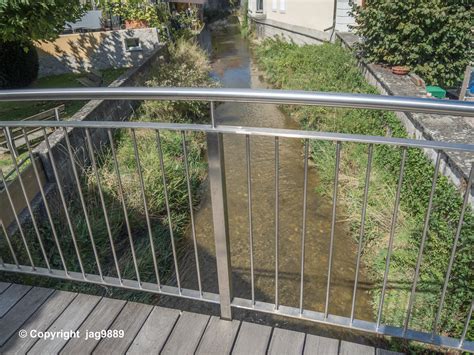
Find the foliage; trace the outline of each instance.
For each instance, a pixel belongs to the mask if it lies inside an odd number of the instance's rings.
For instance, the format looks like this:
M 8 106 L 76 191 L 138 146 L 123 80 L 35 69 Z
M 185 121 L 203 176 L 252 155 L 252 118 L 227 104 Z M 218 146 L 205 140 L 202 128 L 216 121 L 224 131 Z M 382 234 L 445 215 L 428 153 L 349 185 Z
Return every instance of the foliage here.
M 209 78 L 210 66 L 206 53 L 195 43 L 181 38 L 169 46 L 170 57 L 167 64 L 156 68 L 153 74 L 153 79 L 146 82 L 147 86 L 187 87 L 209 87 L 217 85 Z M 207 119 L 207 115 L 209 111 L 209 107 L 206 103 L 191 101 L 147 101 L 142 106 L 142 110 L 145 117 L 152 119 L 157 119 L 176 122 L 198 122 L 202 119 Z
M 17 42 L 0 42 L 0 88 L 6 89 L 9 88 L 21 88 L 30 84 L 37 78 L 39 66 L 38 63 L 38 55 L 33 45 L 27 43 Z
M 425 79 L 428 84 L 454 86 L 461 80 L 465 67 L 474 56 L 472 28 L 474 24 L 474 8 L 469 5 L 469 1 L 457 0 L 368 0 L 364 7 L 353 5 L 357 24 L 356 31 L 363 39 L 362 48 L 367 58 L 371 61 L 392 65 L 406 65 Z
M 5 42 L 13 42 L 30 43 L 31 41 L 46 40 L 54 40 L 64 28 L 65 22 L 73 22 L 82 16 L 83 10 L 79 0 L 0 0 L 0 41 Z
M 146 21 L 150 26 L 155 27 L 159 24 L 158 9 L 156 5 L 151 3 L 146 0 L 110 0 L 109 2 L 105 2 L 103 5 L 104 10 L 109 10 L 116 16 L 120 16 L 123 20 Z
M 256 48 L 258 60 L 270 82 L 279 88 L 376 94 L 376 90 L 363 79 L 351 54 L 337 45 L 327 44 L 301 47 L 278 40 L 266 40 Z M 404 319 L 425 217 L 434 169 L 431 163 L 420 150 L 409 148 L 401 197 L 401 209 L 395 237 L 384 316 L 384 322 L 400 326 Z M 417 291 L 414 310 L 410 327 L 430 332 L 439 302 L 439 298 L 460 214 L 462 200 L 460 194 L 444 176 L 439 176 Z M 401 159 L 400 150 L 386 146 L 375 146 L 366 223 L 365 245 L 363 259 L 369 269 L 371 277 L 379 286 L 383 277 L 390 222 Z M 308 129 L 368 135 L 406 137 L 406 132 L 394 114 L 381 111 L 299 106 L 283 108 Z M 474 213 L 470 209 L 466 213 L 440 325 L 443 334 L 459 337 L 474 294 L 472 282 Z M 340 197 L 351 225 L 354 238 L 358 239 L 367 154 L 367 145 L 344 143 L 341 158 Z M 312 155 L 321 178 L 320 192 L 331 194 L 334 169 L 334 145 L 330 142 L 312 142 Z M 380 291 L 373 291 L 374 311 L 378 306 Z M 474 336 L 472 326 L 468 333 L 468 338 Z

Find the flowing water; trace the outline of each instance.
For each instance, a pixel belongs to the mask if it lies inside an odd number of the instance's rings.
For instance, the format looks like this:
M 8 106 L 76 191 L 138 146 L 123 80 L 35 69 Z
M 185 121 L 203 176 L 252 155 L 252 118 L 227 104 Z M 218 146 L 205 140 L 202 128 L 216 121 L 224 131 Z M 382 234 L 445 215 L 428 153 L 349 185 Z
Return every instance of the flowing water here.
M 279 205 L 279 292 L 280 304 L 298 307 L 300 294 L 301 240 L 302 233 L 304 169 L 303 142 L 298 139 L 281 139 L 279 146 Z M 251 153 L 255 286 L 255 296 L 258 301 L 275 302 L 275 138 L 263 137 L 251 137 Z M 246 154 L 245 136 L 225 135 L 224 142 L 233 286 L 233 296 L 251 299 L 251 291 Z M 316 169 L 310 165 L 308 177 L 306 250 L 304 269 L 304 308 L 323 312 L 325 303 L 332 208 L 331 198 L 321 197 L 316 191 L 318 180 Z M 256 66 L 247 40 L 242 38 L 237 28 L 230 28 L 212 33 L 212 60 L 213 76 L 218 79 L 223 87 L 236 88 L 267 88 Z M 337 218 L 336 223 L 333 263 L 330 294 L 329 313 L 346 316 L 350 315 L 354 280 L 357 248 L 356 242 L 350 236 L 348 226 Z M 250 126 L 298 129 L 299 124 L 287 116 L 275 105 L 231 103 L 223 103 L 216 107 L 216 120 L 220 125 Z M 208 187 L 204 187 L 203 198 L 195 216 L 200 265 L 204 291 L 217 292 L 217 280 L 212 222 L 211 203 Z M 356 308 L 356 318 L 369 320 L 373 318 L 369 298 L 367 280 L 362 265 Z M 196 288 L 196 273 L 189 265 L 194 264 L 194 258 L 189 254 L 183 285 L 189 287 Z

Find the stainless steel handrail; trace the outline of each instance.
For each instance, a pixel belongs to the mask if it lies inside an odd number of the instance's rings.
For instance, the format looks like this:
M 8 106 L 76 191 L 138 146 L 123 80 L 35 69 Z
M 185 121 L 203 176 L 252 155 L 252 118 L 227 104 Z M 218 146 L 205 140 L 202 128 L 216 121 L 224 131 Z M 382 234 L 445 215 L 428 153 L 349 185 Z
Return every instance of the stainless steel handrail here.
M 77 89 L 11 90 L 0 91 L 0 101 L 69 100 L 99 99 L 116 100 L 189 100 L 210 102 L 210 124 L 187 124 L 144 122 L 90 121 L 0 121 L 0 129 L 22 128 L 31 158 L 33 154 L 24 128 L 31 127 L 43 128 L 47 154 L 42 155 L 54 169 L 52 180 L 56 181 L 81 270 L 79 272 L 67 269 L 53 223 L 53 218 L 39 179 L 35 160 L 31 159 L 64 269 L 51 268 L 46 253 L 42 252 L 47 268 L 35 266 L 7 185 L 5 189 L 31 265 L 20 265 L 10 242 L 9 231 L 2 225 L 3 233 L 8 244 L 15 264 L 0 263 L 0 271 L 17 272 L 162 294 L 219 304 L 222 318 L 232 319 L 232 307 L 252 310 L 387 335 L 470 351 L 474 350 L 474 342 L 465 339 L 472 311 L 472 306 L 460 339 L 440 336 L 437 328 L 443 307 L 462 226 L 474 178 L 474 166 L 471 168 L 454 242 L 432 333 L 417 331 L 408 328 L 413 306 L 413 296 L 416 290 L 420 262 L 422 257 L 438 175 L 437 169 L 433 177 L 429 205 L 425 220 L 422 245 L 419 250 L 418 261 L 404 328 L 385 325 L 382 321 L 384 298 L 387 285 L 391 251 L 396 225 L 408 148 L 417 148 L 437 152 L 436 168 L 440 167 L 442 151 L 474 152 L 474 144 L 444 142 L 312 131 L 217 125 L 214 116 L 214 102 L 249 102 L 267 104 L 292 104 L 434 113 L 474 117 L 474 103 L 415 98 L 293 91 L 226 89 L 166 88 L 81 88 Z M 396 200 L 394 206 L 384 279 L 376 323 L 354 319 L 358 280 L 357 275 L 354 281 L 352 305 L 350 318 L 329 314 L 329 302 L 333 246 L 331 241 L 324 313 L 303 308 L 304 292 L 303 286 L 305 245 L 304 241 L 306 217 L 305 212 L 303 218 L 300 300 L 299 307 L 289 307 L 280 303 L 278 290 L 279 268 L 278 254 L 280 250 L 278 221 L 279 209 L 279 137 L 303 139 L 305 150 L 304 200 L 306 199 L 309 150 L 309 140 L 336 142 L 336 158 L 331 230 L 331 239 L 334 239 L 340 152 L 343 142 L 362 143 L 369 146 L 357 265 L 359 271 L 360 256 L 370 180 L 372 149 L 377 145 L 389 145 L 400 148 L 402 154 Z M 106 217 L 105 220 L 117 277 L 103 275 L 92 232 L 87 217 L 87 207 L 82 194 L 77 170 L 73 163 L 74 183 L 78 191 L 99 274 L 86 274 L 81 261 L 81 253 L 68 212 L 64 184 L 59 176 L 52 147 L 44 131 L 49 127 L 62 128 L 54 134 L 64 135 L 67 151 L 55 150 L 56 154 L 66 154 L 71 162 L 75 161 L 73 148 L 68 136 L 69 128 L 79 131 L 75 144 L 84 145 L 97 182 L 103 212 L 107 217 L 107 210 L 102 193 L 91 130 L 101 129 L 106 132 L 111 149 L 116 177 L 133 259 L 136 279 L 127 279 L 122 276 L 116 254 L 112 232 Z M 199 266 L 196 262 L 199 290 L 192 290 L 181 287 L 174 241 L 160 136 L 160 131 L 173 131 L 181 133 L 188 192 L 190 188 L 185 132 L 204 132 L 207 136 L 209 174 L 219 290 L 217 294 L 202 291 Z M 253 253 L 251 163 L 251 136 L 273 137 L 275 142 L 275 304 L 255 300 Z M 252 299 L 237 298 L 232 296 L 230 255 L 223 142 L 223 134 L 244 135 L 246 142 L 247 180 L 249 212 L 249 234 Z M 141 129 L 155 132 L 170 233 L 177 286 L 163 285 L 160 280 L 148 210 L 135 131 Z M 157 283 L 152 283 L 141 280 L 129 221 L 112 134 L 113 129 L 130 130 L 151 248 Z M 36 228 L 37 242 L 42 243 L 40 230 Z M 6 180 L 0 168 L 0 182 Z M 195 256 L 198 261 L 197 247 L 194 239 Z M 188 202 L 192 214 L 192 198 Z
M 280 104 L 315 105 L 321 106 L 353 108 L 380 109 L 395 111 L 406 111 L 439 114 L 460 115 L 474 117 L 474 103 L 444 100 L 421 98 L 389 96 L 357 94 L 275 90 L 191 88 L 154 88 L 132 87 L 122 87 L 120 88 L 90 88 L 56 89 L 0 90 L 0 101 L 27 101 L 50 100 L 84 100 L 101 99 L 120 100 L 124 99 L 133 100 L 182 100 L 205 101 L 234 102 L 248 102 Z

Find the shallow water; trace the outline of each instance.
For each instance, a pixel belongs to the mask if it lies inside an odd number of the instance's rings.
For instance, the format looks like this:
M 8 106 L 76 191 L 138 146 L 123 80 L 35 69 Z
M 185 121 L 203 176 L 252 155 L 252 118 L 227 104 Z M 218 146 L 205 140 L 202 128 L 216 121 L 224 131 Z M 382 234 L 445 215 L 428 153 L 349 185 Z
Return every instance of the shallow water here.
M 279 294 L 280 304 L 298 307 L 300 294 L 300 277 L 304 170 L 303 143 L 298 139 L 280 139 L 279 148 L 279 205 Z M 274 303 L 275 297 L 275 138 L 251 137 L 251 154 L 255 288 L 256 300 Z M 247 174 L 244 136 L 225 135 L 224 142 L 233 286 L 233 293 L 235 297 L 251 298 Z M 324 312 L 328 264 L 332 206 L 332 200 L 316 194 L 318 179 L 316 169 L 310 166 L 308 178 L 306 250 L 304 276 L 304 308 Z M 212 75 L 226 88 L 266 88 L 265 84 L 254 62 L 248 41 L 241 37 L 237 29 L 232 27 L 212 34 Z M 357 245 L 348 232 L 348 225 L 336 219 L 334 250 L 330 294 L 329 313 L 350 316 L 356 261 Z M 228 125 L 298 129 L 299 124 L 287 116 L 276 105 L 225 103 L 218 105 L 215 113 L 218 124 Z M 195 215 L 200 265 L 204 291 L 217 292 L 217 282 L 210 196 L 207 185 L 203 192 L 203 199 Z M 364 267 L 362 265 L 356 308 L 356 318 L 369 320 L 373 318 Z M 183 286 L 196 289 L 196 274 L 193 270 L 194 259 L 190 252 L 183 268 Z

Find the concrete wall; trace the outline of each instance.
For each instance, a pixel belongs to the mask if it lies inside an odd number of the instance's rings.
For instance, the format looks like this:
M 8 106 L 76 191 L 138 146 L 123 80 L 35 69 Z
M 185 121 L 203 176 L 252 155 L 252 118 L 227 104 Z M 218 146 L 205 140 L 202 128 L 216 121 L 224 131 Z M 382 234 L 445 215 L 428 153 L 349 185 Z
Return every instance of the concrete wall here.
M 117 31 L 95 32 L 80 34 L 63 35 L 53 42 L 42 42 L 37 44 L 40 65 L 39 76 L 44 76 L 61 74 L 73 72 L 81 72 L 88 71 L 92 69 L 100 69 L 127 67 L 133 67 L 137 66 L 153 53 L 156 48 L 160 46 L 158 30 L 154 28 L 147 28 L 145 29 L 121 30 Z M 138 38 L 140 42 L 140 49 L 131 51 L 127 49 L 125 42 L 126 38 Z

